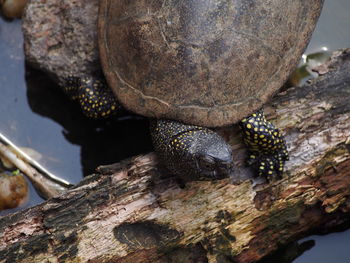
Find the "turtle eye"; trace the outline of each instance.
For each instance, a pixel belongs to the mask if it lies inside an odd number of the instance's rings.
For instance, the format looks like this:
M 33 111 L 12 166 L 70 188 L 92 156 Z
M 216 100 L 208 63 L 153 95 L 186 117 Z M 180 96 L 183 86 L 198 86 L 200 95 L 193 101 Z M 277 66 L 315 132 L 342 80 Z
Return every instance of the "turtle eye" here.
M 199 159 L 200 166 L 209 170 L 213 170 L 215 166 L 215 161 L 212 157 L 208 156 L 201 156 L 200 161 Z

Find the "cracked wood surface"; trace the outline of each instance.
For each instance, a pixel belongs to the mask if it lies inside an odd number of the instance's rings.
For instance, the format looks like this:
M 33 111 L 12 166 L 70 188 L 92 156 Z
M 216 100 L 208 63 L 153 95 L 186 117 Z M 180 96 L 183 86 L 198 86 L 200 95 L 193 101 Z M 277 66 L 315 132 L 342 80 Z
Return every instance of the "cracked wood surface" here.
M 185 188 L 180 188 L 173 178 L 160 178 L 161 170 L 156 168 L 157 161 L 153 153 L 133 158 L 110 166 L 100 167 L 97 174 L 87 177 L 78 185 L 64 194 L 25 211 L 0 218 L 0 262 L 141 262 L 146 263 L 185 262 L 209 262 L 213 263 L 234 262 L 253 262 L 276 250 L 279 246 L 302 237 L 320 229 L 329 230 L 350 220 L 350 103 L 350 49 L 343 52 L 335 52 L 328 66 L 328 73 L 301 87 L 291 88 L 277 95 L 265 109 L 269 118 L 284 131 L 290 153 L 290 160 L 287 164 L 284 179 L 267 183 L 244 179 L 250 174 L 250 170 L 242 167 L 245 153 L 237 127 L 226 128 L 219 131 L 232 145 L 237 166 L 237 176 L 242 182 L 238 185 L 232 184 L 233 178 L 216 181 L 200 181 L 188 183 Z

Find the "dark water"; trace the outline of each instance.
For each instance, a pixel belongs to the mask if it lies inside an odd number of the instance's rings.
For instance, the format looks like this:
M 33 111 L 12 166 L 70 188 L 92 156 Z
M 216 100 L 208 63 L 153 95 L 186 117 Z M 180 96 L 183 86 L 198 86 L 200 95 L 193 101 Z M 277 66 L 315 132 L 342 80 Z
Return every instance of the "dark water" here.
M 78 183 L 84 175 L 92 174 L 98 165 L 112 163 L 141 153 L 145 153 L 151 150 L 150 138 L 148 133 L 147 120 L 139 120 L 132 118 L 119 121 L 108 120 L 102 121 L 93 121 L 84 117 L 75 103 L 72 103 L 50 79 L 42 73 L 32 69 L 25 65 L 22 47 L 23 43 L 20 20 L 8 22 L 0 18 L 0 114 L 1 118 L 0 131 L 18 146 L 33 149 L 41 155 L 40 164 L 56 175 L 72 183 Z M 31 186 L 29 202 L 21 208 L 28 207 L 43 201 L 36 193 Z M 7 211 L 0 214 L 9 213 Z
M 350 230 L 338 233 L 334 233 L 322 236 L 313 236 L 306 238 L 298 243 L 308 240 L 315 240 L 315 246 L 311 249 L 303 254 L 292 262 L 297 263 L 332 263 L 349 263 L 350 261 L 349 257 L 350 237 Z
M 27 147 L 33 149 L 42 155 L 39 162 L 55 174 L 73 183 L 80 181 L 83 175 L 91 174 L 97 165 L 105 163 L 111 163 L 141 153 L 149 152 L 151 148 L 149 139 L 146 120 L 127 119 L 118 122 L 112 121 L 97 122 L 86 119 L 79 111 L 46 76 L 39 72 L 32 70 L 25 65 L 22 48 L 23 39 L 20 29 L 20 20 L 9 22 L 0 19 L 0 114 L 1 118 L 0 131 L 21 147 Z M 350 47 L 350 36 L 349 32 L 350 16 L 350 0 L 333 0 L 325 2 L 324 9 L 311 42 L 306 53 L 311 53 L 326 49 L 331 50 Z M 331 262 L 340 263 L 349 263 L 347 247 L 350 247 L 350 230 L 344 232 L 320 236 L 312 236 L 304 240 L 315 240 L 315 246 L 292 262 L 296 263 L 327 263 Z M 30 201 L 23 207 L 28 207 L 43 201 L 30 187 Z M 281 262 L 280 258 L 274 258 L 269 262 Z

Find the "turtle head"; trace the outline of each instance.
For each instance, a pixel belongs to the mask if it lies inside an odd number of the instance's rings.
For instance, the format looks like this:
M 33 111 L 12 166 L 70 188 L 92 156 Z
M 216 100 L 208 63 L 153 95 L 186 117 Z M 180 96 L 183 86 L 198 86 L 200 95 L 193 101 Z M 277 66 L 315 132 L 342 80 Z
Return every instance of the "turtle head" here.
M 196 171 L 196 174 L 200 177 L 204 179 L 219 179 L 227 177 L 232 176 L 233 172 L 233 164 L 232 151 L 230 145 L 220 136 L 214 132 L 210 130 L 207 132 L 195 135 L 196 139 L 192 141 L 192 146 L 189 151 L 190 157 L 192 159 L 191 163 L 192 169 Z
M 154 147 L 162 163 L 173 175 L 177 175 L 185 181 L 200 180 L 213 180 L 228 177 L 233 175 L 233 161 L 231 147 L 223 138 L 213 131 L 207 128 L 198 126 L 185 124 L 172 120 L 153 120 L 151 123 L 151 133 Z

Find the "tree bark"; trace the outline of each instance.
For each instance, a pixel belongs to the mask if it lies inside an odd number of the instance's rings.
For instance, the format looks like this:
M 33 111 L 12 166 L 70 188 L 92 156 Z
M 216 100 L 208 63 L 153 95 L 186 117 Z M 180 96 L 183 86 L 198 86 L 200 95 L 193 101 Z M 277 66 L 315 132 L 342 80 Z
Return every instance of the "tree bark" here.
M 155 155 L 151 153 L 133 158 L 110 166 L 100 167 L 97 174 L 85 178 L 79 185 L 63 194 L 44 203 L 19 213 L 0 218 L 0 262 L 140 262 L 145 263 L 186 262 L 242 262 L 246 263 L 256 261 L 275 250 L 280 246 L 302 237 L 317 229 L 327 230 L 349 221 L 350 217 L 350 64 L 350 49 L 342 52 L 335 52 L 329 64 L 321 70 L 327 73 L 301 87 L 291 88 L 277 95 L 264 109 L 270 119 L 284 131 L 290 154 L 283 179 L 265 183 L 258 179 L 250 180 L 251 170 L 244 167 L 245 150 L 237 126 L 219 130 L 231 144 L 234 150 L 237 167 L 236 177 L 217 181 L 198 181 L 187 183 L 183 189 L 171 177 L 163 178 L 164 172 L 158 169 Z M 241 181 L 239 185 L 231 183 Z

